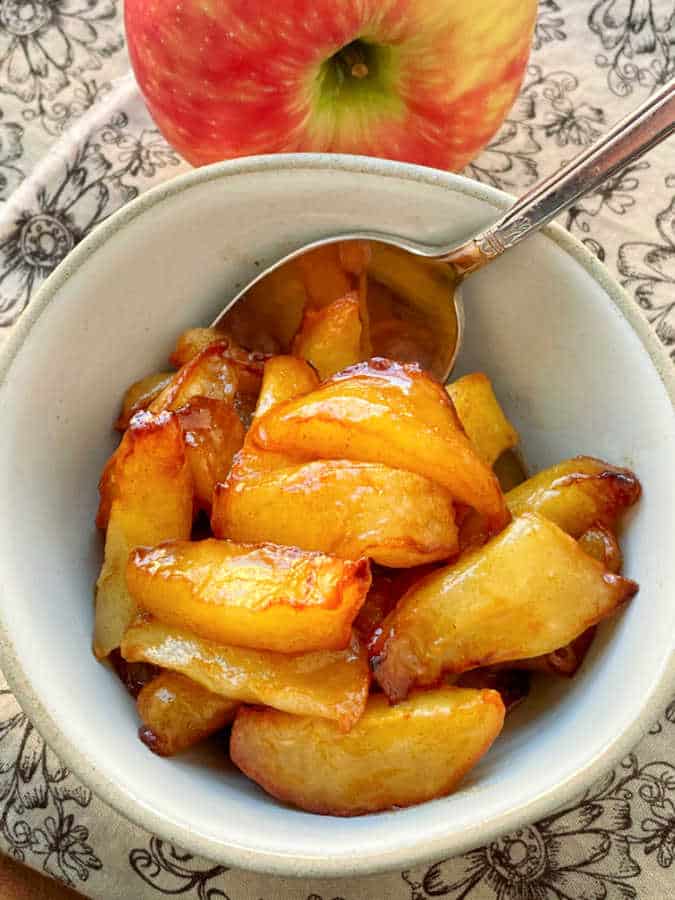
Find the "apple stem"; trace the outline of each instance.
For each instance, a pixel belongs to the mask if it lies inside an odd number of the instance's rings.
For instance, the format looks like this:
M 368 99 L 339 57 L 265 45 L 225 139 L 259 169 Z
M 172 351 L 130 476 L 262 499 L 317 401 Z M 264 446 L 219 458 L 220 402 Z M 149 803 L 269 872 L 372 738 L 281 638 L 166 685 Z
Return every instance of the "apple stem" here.
M 362 52 L 354 43 L 344 48 L 342 52 L 345 61 L 349 67 L 351 75 L 358 79 L 362 79 L 368 76 L 369 70 Z

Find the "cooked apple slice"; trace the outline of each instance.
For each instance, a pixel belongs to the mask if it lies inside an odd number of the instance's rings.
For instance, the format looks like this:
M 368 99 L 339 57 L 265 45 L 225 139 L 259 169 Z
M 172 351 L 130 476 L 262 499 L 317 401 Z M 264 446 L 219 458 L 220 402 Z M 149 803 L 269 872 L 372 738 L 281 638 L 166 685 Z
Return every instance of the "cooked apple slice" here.
M 497 691 L 448 687 L 414 694 L 405 702 L 391 708 L 384 696 L 370 696 L 364 715 L 348 733 L 341 733 L 334 724 L 321 719 L 295 716 L 273 710 L 240 708 L 231 733 L 230 758 L 244 773 L 273 796 L 309 812 L 329 815 L 350 816 L 412 805 L 449 794 L 489 748 L 502 729 L 505 708 Z
M 308 299 L 309 305 L 316 307 L 326 306 L 346 294 L 354 288 L 354 281 L 343 266 L 340 254 L 340 244 L 332 244 L 317 248 L 298 257 L 297 262 L 298 268 L 301 273 Z
M 258 367 L 264 360 L 264 355 L 262 354 L 245 350 L 234 341 L 225 330 L 219 327 L 205 327 L 189 329 L 181 334 L 170 357 L 170 362 L 177 370 L 183 366 L 208 347 L 216 343 L 227 343 L 230 358 L 245 364 L 251 364 Z
M 340 460 L 323 460 L 246 476 L 234 469 L 226 483 L 218 486 L 214 500 L 212 527 L 215 535 L 243 542 L 270 542 L 325 552 L 344 559 L 371 558 L 382 565 L 405 568 L 451 557 L 457 552 L 457 532 L 451 494 L 439 484 L 414 473 L 378 464 Z
M 641 488 L 637 477 L 630 470 L 613 466 L 601 460 L 590 457 L 577 457 L 558 464 L 537 474 L 510 490 L 505 496 L 508 507 L 514 517 L 527 512 L 537 512 L 555 523 L 573 537 L 578 538 L 595 524 L 605 525 L 612 529 L 623 511 L 639 499 Z M 472 512 L 460 525 L 460 547 L 464 549 L 482 545 L 489 535 L 484 517 Z
M 305 360 L 292 356 L 282 355 L 270 358 L 265 363 L 261 387 L 255 411 L 255 417 L 260 417 L 270 409 L 279 403 L 304 395 L 317 388 L 319 384 L 319 380 L 313 368 Z
M 441 386 L 415 366 L 374 359 L 351 368 L 331 378 L 316 391 L 273 408 L 254 422 L 249 433 L 250 445 L 278 452 L 303 453 L 324 459 L 350 459 L 356 461 L 380 463 L 422 475 L 444 486 L 455 499 L 474 507 L 483 514 L 493 530 L 500 530 L 509 518 L 498 482 L 492 471 L 480 458 L 459 426 L 451 403 Z
M 199 542 L 175 541 L 135 550 L 129 558 L 127 582 L 131 594 L 139 606 L 167 624 L 184 627 L 205 638 L 227 644 L 292 653 L 323 649 L 342 649 L 348 645 L 352 624 L 371 584 L 368 560 L 351 561 L 272 544 L 245 544 L 209 539 Z
M 340 729 L 347 730 L 361 717 L 367 700 L 370 678 L 367 655 L 354 634 L 345 650 L 323 651 L 292 655 L 224 645 L 201 639 L 192 633 L 140 617 L 126 632 L 121 649 L 126 660 L 148 662 L 186 675 L 207 690 L 231 700 L 269 706 L 294 714 L 326 718 L 336 721 Z
M 159 372 L 147 376 L 133 383 L 126 391 L 123 400 L 122 408 L 119 416 L 115 423 L 115 428 L 120 431 L 125 431 L 129 424 L 131 419 L 137 412 L 146 410 L 150 404 L 169 383 L 174 376 L 174 372 Z
M 508 528 L 475 553 L 466 555 L 453 565 L 441 569 L 410 589 L 382 626 L 382 636 L 375 650 L 374 664 L 376 678 L 392 702 L 403 699 L 413 685 L 436 684 L 443 672 L 459 673 L 469 669 L 541 655 L 565 646 L 588 628 L 609 615 L 638 591 L 636 583 L 605 571 L 603 565 L 590 557 L 556 525 L 541 516 L 529 513 L 515 520 Z
M 200 742 L 232 722 L 239 704 L 209 691 L 190 679 L 178 673 L 167 671 L 161 673 L 142 689 L 137 700 L 137 709 L 143 724 L 139 730 L 139 737 L 153 752 L 161 756 L 172 756 Z
M 533 476 L 506 494 L 506 500 L 513 517 L 525 512 L 537 512 L 554 522 L 570 535 L 577 538 L 597 522 L 613 527 L 623 511 L 638 500 L 641 492 L 640 484 L 634 473 L 627 469 L 617 467 L 598 459 L 580 456 L 560 463 Z
M 228 334 L 219 328 L 207 327 L 189 329 L 181 334 L 169 358 L 171 365 L 179 369 L 212 344 L 228 340 Z
M 244 441 L 244 428 L 240 418 L 231 401 L 213 399 L 206 397 L 194 397 L 176 413 L 184 435 L 186 456 L 193 476 L 195 504 L 210 515 L 216 483 L 226 480 L 234 456 L 241 448 Z
M 319 309 L 308 308 L 305 312 L 301 328 L 293 343 L 293 352 L 313 365 L 322 380 L 366 358 L 368 354 L 363 352 L 362 345 L 363 332 L 358 294 L 352 292 Z
M 566 677 L 572 677 L 580 667 L 589 650 L 597 629 L 593 626 L 570 643 L 548 654 L 519 662 L 518 665 L 533 671 L 541 671 Z M 578 540 L 579 547 L 586 553 L 601 562 L 607 572 L 620 573 L 622 565 L 622 553 L 615 535 L 603 525 L 597 524 L 586 531 Z
M 165 413 L 155 416 L 142 412 L 132 422 L 115 457 L 115 464 L 102 487 L 102 502 L 109 510 L 104 561 L 97 583 L 94 641 L 94 651 L 99 658 L 107 656 L 119 643 L 136 610 L 136 605 L 128 590 L 125 575 L 130 551 L 139 545 L 154 544 L 168 538 L 187 538 L 191 531 L 193 503 L 192 479 L 186 458 L 181 430 L 175 414 Z
M 192 397 L 201 396 L 221 400 L 234 400 L 237 394 L 257 394 L 260 388 L 263 369 L 263 362 L 253 356 L 246 360 L 239 358 L 237 353 L 233 353 L 229 340 L 221 340 L 207 346 L 195 356 L 182 366 L 162 392 L 154 399 L 149 408 L 156 413 L 165 410 L 176 410 L 185 405 Z
M 518 444 L 518 433 L 506 417 L 495 395 L 489 378 L 483 373 L 478 372 L 467 375 L 448 385 L 447 390 L 453 402 L 462 425 L 478 454 L 489 466 L 493 466 L 502 453 Z

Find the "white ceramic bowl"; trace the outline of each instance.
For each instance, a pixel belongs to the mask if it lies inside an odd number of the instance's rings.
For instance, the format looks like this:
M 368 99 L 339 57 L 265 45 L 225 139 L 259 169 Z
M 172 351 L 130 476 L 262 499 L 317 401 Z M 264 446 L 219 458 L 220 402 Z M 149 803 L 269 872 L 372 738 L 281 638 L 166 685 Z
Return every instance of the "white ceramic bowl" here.
M 675 440 L 672 367 L 630 302 L 586 251 L 559 228 L 549 228 L 468 281 L 465 293 L 467 339 L 458 370 L 486 369 L 522 437 L 526 458 L 536 468 L 578 453 L 593 454 L 636 469 L 645 492 L 624 540 L 627 574 L 641 582 L 641 592 L 617 620 L 605 628 L 575 681 L 543 686 L 510 719 L 503 735 L 454 796 L 409 809 L 347 820 L 310 815 L 278 804 L 207 749 L 170 761 L 153 756 L 138 740 L 135 706 L 112 673 L 91 655 L 92 588 L 102 553 L 94 525 L 99 470 L 114 445 L 110 426 L 126 384 L 163 365 L 176 335 L 189 326 L 209 322 L 225 298 L 272 260 L 310 238 L 362 226 L 430 239 L 461 236 L 493 219 L 508 202 L 506 195 L 456 176 L 390 162 L 347 157 L 283 156 L 235 161 L 195 171 L 141 197 L 103 224 L 68 257 L 33 301 L 2 358 L 0 482 L 0 580 L 5 672 L 23 707 L 61 758 L 104 799 L 140 825 L 194 852 L 228 864 L 284 874 L 347 875 L 399 867 L 463 851 L 551 811 L 586 787 L 636 742 L 655 717 L 675 674 L 675 557 L 672 552 Z

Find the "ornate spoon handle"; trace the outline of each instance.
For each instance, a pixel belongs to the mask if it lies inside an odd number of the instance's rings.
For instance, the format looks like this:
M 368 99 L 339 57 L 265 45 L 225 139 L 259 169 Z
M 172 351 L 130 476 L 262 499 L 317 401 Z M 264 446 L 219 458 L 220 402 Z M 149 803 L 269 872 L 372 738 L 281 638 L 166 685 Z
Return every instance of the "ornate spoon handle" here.
M 438 257 L 452 265 L 458 275 L 466 275 L 481 267 L 537 230 L 570 206 L 581 196 L 589 192 L 675 131 L 675 80 L 671 80 L 644 103 L 618 123 L 598 141 L 587 148 L 555 173 L 529 190 L 496 222 L 473 238 Z

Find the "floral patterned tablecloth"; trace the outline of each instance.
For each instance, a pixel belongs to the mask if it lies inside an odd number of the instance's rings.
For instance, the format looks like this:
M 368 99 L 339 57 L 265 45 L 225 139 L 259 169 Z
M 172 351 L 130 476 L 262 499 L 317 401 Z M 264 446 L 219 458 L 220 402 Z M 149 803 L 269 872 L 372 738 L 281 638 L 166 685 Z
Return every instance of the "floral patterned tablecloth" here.
M 675 895 L 675 701 L 669 705 L 630 755 L 571 805 L 502 839 L 457 858 L 373 878 L 306 882 L 267 877 L 228 869 L 191 856 L 130 824 L 102 803 L 64 767 L 44 743 L 3 682 L 0 688 L 0 849 L 93 897 L 157 900 L 163 895 L 232 900 L 567 900 L 665 900 Z M 91 228 L 147 188 L 188 168 L 154 129 L 128 73 L 119 0 L 0 0 L 0 341 L 7 335 L 47 275 Z M 519 99 L 497 137 L 466 174 L 516 194 L 560 165 L 675 73 L 675 0 L 541 0 L 533 52 Z M 564 214 L 562 221 L 621 281 L 675 359 L 675 147 L 670 140 Z

